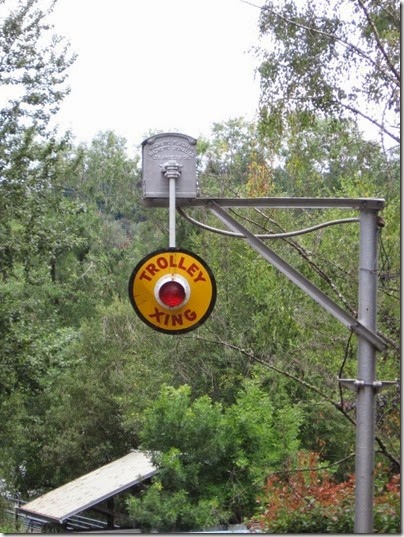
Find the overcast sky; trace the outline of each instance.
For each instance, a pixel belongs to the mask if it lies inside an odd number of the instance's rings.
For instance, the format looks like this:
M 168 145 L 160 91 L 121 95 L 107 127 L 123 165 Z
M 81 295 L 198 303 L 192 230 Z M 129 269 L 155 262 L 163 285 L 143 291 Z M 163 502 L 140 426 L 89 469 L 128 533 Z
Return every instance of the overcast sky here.
M 252 120 L 257 110 L 259 94 L 258 78 L 254 73 L 258 63 L 251 50 L 258 41 L 258 27 L 259 9 L 240 0 L 58 0 L 52 20 L 56 32 L 68 38 L 78 58 L 70 73 L 71 94 L 67 97 L 58 116 L 61 129 L 71 128 L 78 141 L 90 141 L 98 131 L 111 129 L 128 140 L 128 147 L 138 146 L 152 131 L 178 131 L 196 138 L 208 134 L 213 123 L 241 116 Z M 263 5 L 264 0 L 255 0 L 255 5 Z

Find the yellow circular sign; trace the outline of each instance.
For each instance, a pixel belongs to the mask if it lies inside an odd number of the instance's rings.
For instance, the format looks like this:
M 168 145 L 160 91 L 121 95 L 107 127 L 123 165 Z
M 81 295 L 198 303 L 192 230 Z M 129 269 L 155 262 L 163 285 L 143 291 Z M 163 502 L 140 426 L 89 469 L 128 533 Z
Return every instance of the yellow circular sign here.
M 196 328 L 206 321 L 213 309 L 216 299 L 216 282 L 210 269 L 200 257 L 185 250 L 173 248 L 168 250 L 156 250 L 141 260 L 132 272 L 129 282 L 129 295 L 132 305 L 140 319 L 152 328 L 161 332 L 172 334 L 178 334 L 187 332 Z

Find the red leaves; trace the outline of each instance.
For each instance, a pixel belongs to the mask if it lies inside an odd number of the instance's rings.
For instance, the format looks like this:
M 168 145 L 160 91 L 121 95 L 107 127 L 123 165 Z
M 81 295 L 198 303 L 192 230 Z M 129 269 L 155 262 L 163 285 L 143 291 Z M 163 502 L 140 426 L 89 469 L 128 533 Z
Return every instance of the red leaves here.
M 311 499 L 319 503 L 324 506 L 328 506 L 339 502 L 341 498 L 345 497 L 352 492 L 354 483 L 352 475 L 346 482 L 337 484 L 333 480 L 329 472 L 321 469 L 321 465 L 318 460 L 318 455 L 314 453 L 310 453 L 308 461 L 299 460 L 298 466 L 302 467 L 301 463 L 307 462 L 309 469 L 306 471 L 299 471 L 291 475 L 288 479 L 288 489 L 295 497 L 298 496 L 303 500 Z
M 319 460 L 319 454 L 312 452 L 299 452 L 295 471 L 289 469 L 283 475 L 275 474 L 268 477 L 261 503 L 266 508 L 258 519 L 261 526 L 267 528 L 278 526 L 279 522 L 283 517 L 289 519 L 293 513 L 299 513 L 299 516 L 310 515 L 314 509 L 323 511 L 323 516 L 336 520 L 342 506 L 347 504 L 352 505 L 354 493 L 354 477 L 350 476 L 345 482 L 336 483 L 329 472 L 321 467 Z
M 313 532 L 318 529 L 327 532 L 346 532 L 353 520 L 354 490 L 355 480 L 352 474 L 343 482 L 336 482 L 330 471 L 322 467 L 318 453 L 310 452 L 299 452 L 294 470 L 290 466 L 282 473 L 272 474 L 268 478 L 261 497 L 258 501 L 262 509 L 261 514 L 254 519 L 252 525 L 266 531 L 278 533 L 288 533 L 293 528 L 300 528 L 300 532 Z M 375 468 L 378 475 L 377 481 L 380 485 L 376 493 L 375 502 L 375 527 L 380 526 L 381 529 L 394 528 L 399 519 L 400 475 L 393 475 L 386 484 L 386 470 L 379 465 Z

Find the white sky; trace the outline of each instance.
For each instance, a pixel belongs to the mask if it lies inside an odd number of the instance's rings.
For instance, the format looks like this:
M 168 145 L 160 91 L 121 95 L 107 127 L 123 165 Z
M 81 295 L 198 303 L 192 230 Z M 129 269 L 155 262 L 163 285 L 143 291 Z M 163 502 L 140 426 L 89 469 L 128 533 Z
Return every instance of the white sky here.
M 250 48 L 258 43 L 258 25 L 259 9 L 240 0 L 58 0 L 52 20 L 55 32 L 68 38 L 74 51 L 79 55 L 70 72 L 71 93 L 66 99 L 57 118 L 62 130 L 70 128 L 78 141 L 90 141 L 98 132 L 110 129 L 128 140 L 128 148 L 137 146 L 153 131 L 177 131 L 197 138 L 203 135 L 208 136 L 213 123 L 241 116 L 253 120 L 258 105 L 259 83 L 254 71 L 258 64 Z M 254 4 L 263 5 L 264 0 L 256 0 Z

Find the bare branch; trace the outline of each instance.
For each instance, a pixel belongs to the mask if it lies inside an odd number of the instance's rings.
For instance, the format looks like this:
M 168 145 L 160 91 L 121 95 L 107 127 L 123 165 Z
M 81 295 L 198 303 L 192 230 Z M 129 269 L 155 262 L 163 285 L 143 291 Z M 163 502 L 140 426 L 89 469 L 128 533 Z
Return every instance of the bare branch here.
M 381 42 L 380 36 L 374 23 L 367 9 L 362 0 L 357 0 L 360 6 L 366 17 L 375 37 L 377 46 L 385 60 L 390 70 L 392 71 L 396 78 L 398 86 L 401 83 L 400 74 L 392 63 L 386 51 Z
M 335 101 L 336 103 L 342 107 L 367 120 L 376 126 L 382 131 L 389 136 L 395 141 L 400 144 L 400 137 L 395 136 L 395 135 L 386 129 L 383 124 L 382 124 L 365 114 L 358 109 L 353 107 L 353 106 L 346 104 L 343 103 L 339 101 Z
M 303 30 L 312 32 L 327 38 L 331 41 L 339 42 L 345 48 L 355 52 L 361 57 L 371 64 L 376 70 L 382 72 L 386 77 L 386 74 L 382 68 L 364 51 L 360 48 L 353 44 L 339 37 L 335 34 L 330 34 L 319 29 L 314 27 L 310 27 L 297 22 L 282 15 L 268 6 L 263 6 L 261 7 L 249 2 L 246 0 L 241 0 L 241 1 L 254 7 L 258 7 L 262 10 L 268 11 L 274 15 L 288 24 L 303 29 Z
M 356 453 L 352 453 L 347 456 L 339 460 L 334 462 L 327 465 L 323 465 L 316 467 L 301 468 L 291 469 L 284 469 L 270 472 L 268 475 L 273 475 L 290 473 L 305 472 L 319 471 L 323 470 L 340 465 L 341 464 L 354 457 Z

